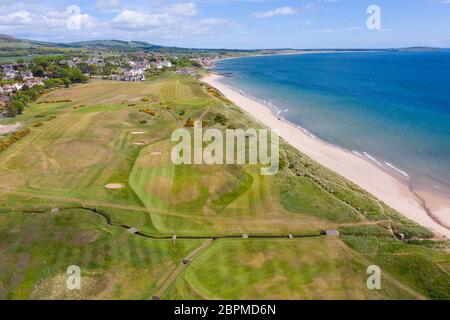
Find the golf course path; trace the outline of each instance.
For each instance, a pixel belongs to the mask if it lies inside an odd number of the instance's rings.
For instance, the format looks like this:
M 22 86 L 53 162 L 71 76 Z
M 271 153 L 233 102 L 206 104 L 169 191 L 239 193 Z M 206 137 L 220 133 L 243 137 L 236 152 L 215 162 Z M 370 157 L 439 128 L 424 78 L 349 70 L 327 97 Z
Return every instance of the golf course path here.
M 164 294 L 170 286 L 177 278 L 183 270 L 185 270 L 195 257 L 196 257 L 202 252 L 206 250 L 215 240 L 209 239 L 203 244 L 197 248 L 181 261 L 177 268 L 172 271 L 161 287 L 150 299 L 160 299 Z

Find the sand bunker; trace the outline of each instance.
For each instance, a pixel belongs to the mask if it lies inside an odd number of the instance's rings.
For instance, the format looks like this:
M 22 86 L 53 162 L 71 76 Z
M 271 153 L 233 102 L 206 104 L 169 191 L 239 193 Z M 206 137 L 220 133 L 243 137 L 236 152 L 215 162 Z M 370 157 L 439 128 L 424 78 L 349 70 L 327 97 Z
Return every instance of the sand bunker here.
M 141 141 L 137 141 L 132 143 L 134 145 L 145 145 L 145 142 Z
M 112 183 L 105 185 L 105 188 L 110 189 L 120 189 L 124 186 L 122 184 L 116 183 Z
M 152 152 L 149 154 L 153 156 L 158 155 L 162 155 L 162 152 Z
M 9 125 L 0 125 L 0 135 L 7 134 L 11 132 L 15 131 L 19 128 L 21 124 L 19 123 L 15 123 L 17 124 Z
M 131 133 L 134 135 L 141 135 L 145 133 L 146 132 L 139 131 L 135 131 Z

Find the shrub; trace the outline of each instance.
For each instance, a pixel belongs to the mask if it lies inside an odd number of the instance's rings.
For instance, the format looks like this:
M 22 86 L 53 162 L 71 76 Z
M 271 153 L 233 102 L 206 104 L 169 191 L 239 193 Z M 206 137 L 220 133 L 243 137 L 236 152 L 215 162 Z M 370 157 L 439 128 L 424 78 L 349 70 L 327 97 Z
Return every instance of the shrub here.
M 190 118 L 186 121 L 185 127 L 194 127 L 194 120 Z
M 145 108 L 139 110 L 139 111 L 147 114 L 151 116 L 156 116 L 156 113 L 153 111 L 147 108 L 143 109 Z
M 216 114 L 215 118 L 214 116 L 214 120 L 217 124 L 218 123 L 222 125 L 226 125 L 227 121 L 227 119 L 224 115 L 220 114 Z
M 30 133 L 30 129 L 26 128 L 26 129 L 21 130 L 14 133 L 5 139 L 0 141 L 0 152 L 4 151 L 5 150 L 9 147 L 16 142 L 20 140 L 26 136 Z

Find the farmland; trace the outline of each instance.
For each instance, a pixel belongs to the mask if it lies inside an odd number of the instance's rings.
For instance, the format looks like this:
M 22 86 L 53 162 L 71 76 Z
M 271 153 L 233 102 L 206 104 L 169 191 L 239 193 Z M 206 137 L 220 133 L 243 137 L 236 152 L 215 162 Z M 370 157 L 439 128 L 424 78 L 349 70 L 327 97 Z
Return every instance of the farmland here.
M 0 153 L 0 299 L 149 299 L 157 294 L 164 299 L 356 299 L 450 298 L 448 288 L 450 259 L 447 242 L 428 240 L 430 232 L 406 219 L 356 186 L 317 164 L 287 145 L 282 144 L 280 173 L 274 176 L 261 176 L 257 165 L 174 165 L 171 160 L 171 133 L 191 119 L 203 121 L 204 126 L 219 129 L 257 127 L 261 126 L 222 96 L 193 77 L 166 73 L 143 83 L 95 81 L 53 91 L 43 96 L 22 114 L 13 119 L 1 119 L 0 124 L 19 123 L 31 132 Z M 82 271 L 82 290 L 71 291 L 65 288 L 66 270 L 69 265 L 78 265 Z M 384 273 L 382 290 L 368 290 L 366 268 L 379 263 Z M 325 237 L 322 230 L 341 229 L 341 238 Z M 199 249 L 186 266 L 179 267 L 180 261 Z M 124 229 L 133 227 L 141 234 L 133 234 Z M 400 233 L 406 234 L 406 242 L 397 240 Z M 242 234 L 249 234 L 251 239 L 243 239 Z M 106 188 L 111 183 L 119 188 Z

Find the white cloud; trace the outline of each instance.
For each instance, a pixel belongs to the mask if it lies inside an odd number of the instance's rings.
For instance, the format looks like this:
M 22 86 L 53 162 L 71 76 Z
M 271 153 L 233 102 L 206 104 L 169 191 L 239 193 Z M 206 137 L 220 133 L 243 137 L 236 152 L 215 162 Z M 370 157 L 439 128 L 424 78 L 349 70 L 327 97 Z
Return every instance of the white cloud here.
M 111 21 L 114 26 L 120 29 L 140 29 L 148 27 L 162 26 L 167 25 L 173 24 L 175 20 L 172 16 L 166 13 L 156 14 L 149 14 L 141 12 L 130 10 L 125 10 L 115 17 Z
M 0 25 L 27 25 L 32 23 L 33 21 L 33 16 L 28 11 L 22 10 L 20 11 L 11 13 L 4 15 L 0 15 Z
M 19 32 L 24 32 L 49 35 L 50 34 L 61 34 L 70 29 L 69 26 L 76 26 L 72 29 L 78 30 L 88 28 L 93 28 L 98 26 L 97 20 L 93 17 L 87 14 L 81 14 L 81 12 L 73 12 L 65 11 L 61 12 L 57 11 L 49 11 L 45 14 L 36 14 L 25 10 L 21 10 L 4 15 L 0 15 L 0 30 L 2 33 Z
M 186 2 L 188 3 L 176 3 L 167 8 L 163 10 L 164 12 L 169 13 L 176 15 L 189 16 L 193 16 L 197 14 L 197 6 L 195 3 L 191 2 Z
M 268 18 L 276 16 L 284 16 L 295 15 L 298 13 L 297 10 L 291 7 L 281 7 L 276 9 L 263 12 L 257 12 L 251 15 L 254 17 L 263 19 L 264 18 Z
M 97 2 L 92 2 L 92 7 L 96 4 L 98 10 L 116 12 L 113 16 L 103 15 L 100 20 L 86 13 L 79 6 L 70 6 L 65 9 L 60 6 L 42 6 L 16 7 L 7 11 L 0 11 L 0 33 L 13 35 L 20 38 L 50 41 L 73 41 L 93 39 L 106 39 L 143 40 L 155 43 L 161 43 L 170 39 L 178 39 L 197 38 L 239 29 L 240 25 L 229 20 L 208 16 L 198 17 L 198 8 L 196 4 L 189 0 L 185 2 L 181 1 L 165 6 L 161 3 L 150 6 L 147 0 L 147 7 L 140 7 L 131 2 L 98 0 Z M 120 3 L 121 7 L 115 8 Z M 6 0 L 0 0 L 0 4 Z
M 101 10 L 108 10 L 117 9 L 121 7 L 121 0 L 97 0 L 95 4 L 95 8 Z

